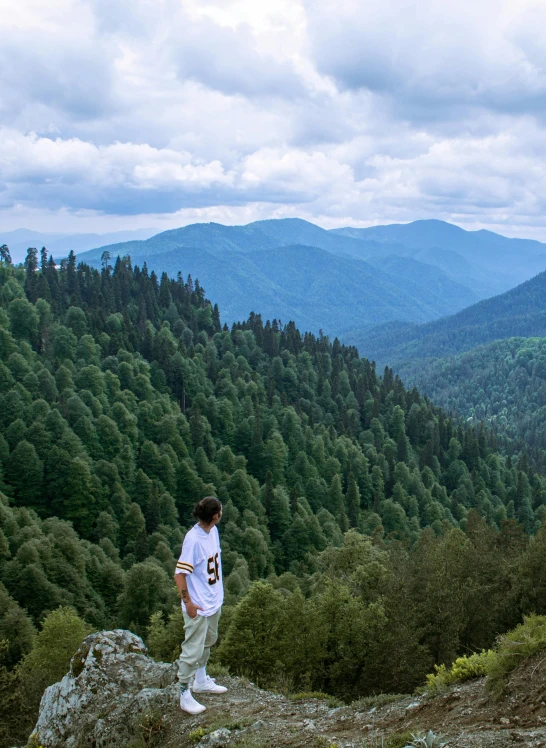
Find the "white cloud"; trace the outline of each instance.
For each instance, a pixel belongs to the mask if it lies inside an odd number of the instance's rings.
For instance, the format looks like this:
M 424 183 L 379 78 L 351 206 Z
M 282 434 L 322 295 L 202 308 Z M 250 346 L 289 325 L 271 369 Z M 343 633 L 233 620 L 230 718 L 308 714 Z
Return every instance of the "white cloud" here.
M 461 0 L 456 5 L 437 0 L 422 4 L 376 0 L 261 0 L 120 0 L 113 4 L 104 0 L 20 0 L 16 5 L 0 0 L 0 193 L 0 227 L 14 228 L 28 217 L 30 228 L 45 228 L 54 217 L 71 231 L 153 225 L 174 226 L 194 220 L 217 220 L 233 223 L 271 216 L 301 216 L 325 225 L 363 224 L 431 217 L 453 220 L 473 228 L 480 225 L 546 238 L 541 225 L 546 191 L 544 101 L 546 94 L 546 54 L 542 40 L 546 7 L 530 0 Z
M 546 91 L 545 57 L 532 31 L 531 44 L 527 32 L 540 27 L 544 19 L 544 9 L 522 1 L 515 13 L 515 3 L 495 0 L 461 0 L 456 4 L 435 0 L 425 3 L 385 3 L 380 0 L 348 0 L 342 3 L 326 0 L 318 4 L 307 2 L 312 55 L 319 70 L 335 79 L 340 87 L 348 89 L 367 89 L 393 98 L 393 106 L 402 109 L 408 116 L 438 118 L 452 116 L 455 109 L 463 105 L 512 111 L 523 107 L 534 109 Z

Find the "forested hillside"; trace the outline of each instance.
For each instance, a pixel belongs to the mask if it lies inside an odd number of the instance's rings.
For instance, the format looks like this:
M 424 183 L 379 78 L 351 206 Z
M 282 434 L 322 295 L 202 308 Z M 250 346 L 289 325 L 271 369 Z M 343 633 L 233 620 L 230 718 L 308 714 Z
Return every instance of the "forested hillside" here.
M 515 449 L 523 447 L 529 451 L 540 466 L 546 467 L 546 338 L 510 338 L 478 347 L 466 353 L 432 361 L 402 364 L 398 369 L 404 382 L 413 384 L 436 403 L 449 411 L 461 414 L 465 418 L 484 422 L 493 428 L 498 434 L 512 442 Z
M 542 337 L 546 335 L 546 271 L 501 295 L 481 301 L 451 316 L 421 325 L 397 324 L 387 324 L 362 332 L 355 332 L 343 338 L 358 347 L 360 353 L 373 360 L 395 366 L 412 359 L 443 357 L 469 350 L 479 345 L 501 339 L 513 337 Z
M 386 370 L 382 379 L 354 348 L 253 316 L 228 330 L 196 280 L 155 275 L 123 258 L 101 271 L 76 263 L 73 253 L 57 270 L 53 259 L 29 249 L 24 268 L 0 262 L 0 596 L 0 639 L 5 639 L 4 663 L 11 667 L 33 647 L 35 627 L 58 605 L 71 605 L 93 628 L 122 625 L 153 638 L 155 651 L 166 655 L 162 642 L 178 626 L 176 616 L 166 625 L 152 613 L 170 614 L 176 604 L 171 576 L 193 505 L 202 496 L 214 492 L 225 504 L 221 530 L 227 599 L 222 660 L 236 671 L 251 671 L 261 680 L 278 676 L 280 667 L 292 681 L 352 698 L 372 691 L 412 689 L 434 662 L 447 661 L 463 648 L 489 646 L 498 631 L 517 622 L 522 611 L 542 606 L 534 580 L 543 574 L 543 534 L 530 543 L 546 512 L 546 479 L 531 471 L 524 456 L 517 463 L 496 453 L 493 434 L 481 427 L 460 426 Z M 285 615 L 301 621 L 302 660 L 283 641 L 280 626 Z M 249 614 L 275 636 L 245 635 Z M 385 651 L 398 653 L 385 667 Z M 271 582 L 250 587 L 251 581 L 265 578 Z M 522 563 L 532 570 L 521 578 Z

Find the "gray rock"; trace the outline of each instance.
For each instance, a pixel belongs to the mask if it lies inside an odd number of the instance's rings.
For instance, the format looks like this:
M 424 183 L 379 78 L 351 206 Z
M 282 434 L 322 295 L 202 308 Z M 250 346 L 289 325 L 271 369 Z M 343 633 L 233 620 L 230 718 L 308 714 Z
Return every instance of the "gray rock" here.
M 117 629 L 112 631 L 103 631 L 88 636 L 72 659 L 69 672 L 61 681 L 46 689 L 41 701 L 35 732 L 43 748 L 74 748 L 86 740 L 98 748 L 117 748 L 126 745 L 135 730 L 135 726 L 144 713 L 154 710 L 162 710 L 177 699 L 174 666 L 155 662 L 147 656 L 147 650 L 142 639 L 128 631 Z
M 226 728 L 220 728 L 215 731 L 210 733 L 202 738 L 199 743 L 199 746 L 210 748 L 215 748 L 228 745 L 231 737 L 231 731 Z

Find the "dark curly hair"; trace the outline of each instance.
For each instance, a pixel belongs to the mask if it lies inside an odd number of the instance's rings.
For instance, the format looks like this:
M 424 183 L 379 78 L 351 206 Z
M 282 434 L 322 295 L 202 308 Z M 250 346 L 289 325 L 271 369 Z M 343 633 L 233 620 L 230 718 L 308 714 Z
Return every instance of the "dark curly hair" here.
M 193 516 L 206 524 L 210 524 L 215 514 L 216 514 L 222 511 L 222 503 L 215 497 L 209 496 L 200 500 L 195 506 L 193 512 Z

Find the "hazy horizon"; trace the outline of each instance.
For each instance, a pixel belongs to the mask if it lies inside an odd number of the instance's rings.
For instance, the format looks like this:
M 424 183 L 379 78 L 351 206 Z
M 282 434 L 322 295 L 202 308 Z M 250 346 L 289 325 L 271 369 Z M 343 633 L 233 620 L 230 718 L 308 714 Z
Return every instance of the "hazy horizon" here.
M 269 219 L 259 218 L 243 222 L 235 221 L 229 222 L 208 220 L 198 221 L 188 221 L 184 223 L 176 223 L 162 227 L 145 226 L 141 228 L 136 228 L 130 224 L 111 230 L 82 230 L 66 231 L 34 228 L 27 226 L 17 226 L 11 230 L 0 227 L 0 240 L 3 241 L 2 236 L 18 231 L 27 231 L 40 235 L 54 235 L 59 238 L 81 235 L 95 234 L 99 237 L 140 231 L 149 233 L 149 237 L 167 231 L 199 223 L 216 223 L 228 226 L 240 226 L 262 220 L 280 220 L 284 218 L 302 218 L 299 216 L 277 216 Z M 471 227 L 443 219 L 425 218 L 416 218 L 410 221 L 373 222 L 375 223 L 355 222 L 351 224 L 323 225 L 318 221 L 305 218 L 305 220 L 327 230 L 346 228 L 370 228 L 375 226 L 399 224 L 406 225 L 417 221 L 440 220 L 470 232 L 474 231 L 487 230 L 507 238 L 532 239 L 546 243 L 546 227 L 542 238 L 533 234 L 528 236 L 516 231 L 510 233 L 504 226 L 499 229 L 479 224 Z

